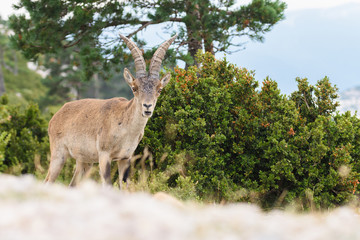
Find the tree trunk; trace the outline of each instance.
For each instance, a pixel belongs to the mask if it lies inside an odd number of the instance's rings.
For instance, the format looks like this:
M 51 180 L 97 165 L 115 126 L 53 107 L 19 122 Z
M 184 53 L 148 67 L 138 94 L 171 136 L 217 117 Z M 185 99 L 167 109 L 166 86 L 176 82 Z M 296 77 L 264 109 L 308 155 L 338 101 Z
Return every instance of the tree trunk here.
M 14 57 L 14 66 L 13 73 L 15 76 L 18 75 L 18 60 L 16 51 L 13 51 Z
M 188 30 L 188 48 L 188 52 L 193 59 L 194 59 L 194 63 L 193 65 L 199 66 L 195 58 L 196 53 L 200 50 L 202 49 L 202 45 L 201 41 L 198 40 L 191 35 L 189 35 L 189 33 L 191 34 L 191 30 Z M 186 63 L 186 70 L 189 66 L 188 63 L 187 65 Z
M 186 15 L 191 16 L 190 21 L 186 22 L 185 23 L 187 31 L 187 36 L 188 52 L 193 59 L 194 59 L 194 64 L 192 64 L 198 66 L 200 65 L 196 62 L 195 57 L 196 53 L 203 48 L 202 41 L 202 40 L 199 34 L 201 34 L 201 27 L 200 18 L 199 5 L 197 4 L 193 5 L 192 1 L 188 1 L 187 4 L 187 8 Z M 186 63 L 186 70 L 189 66 L 188 63 L 187 65 Z
M 208 52 L 209 52 L 214 55 L 214 49 L 212 40 L 209 40 L 205 35 L 204 39 L 204 43 L 205 51 Z
M 5 87 L 4 78 L 2 70 L 2 65 L 0 65 L 0 96 L 4 94 L 5 92 Z
M 100 98 L 100 89 L 101 85 L 98 73 L 95 73 L 93 77 L 94 77 L 94 98 Z
M 0 46 L 0 96 L 4 94 L 5 92 L 5 88 L 4 77 L 2 69 L 3 63 L 4 62 L 3 57 L 3 50 Z

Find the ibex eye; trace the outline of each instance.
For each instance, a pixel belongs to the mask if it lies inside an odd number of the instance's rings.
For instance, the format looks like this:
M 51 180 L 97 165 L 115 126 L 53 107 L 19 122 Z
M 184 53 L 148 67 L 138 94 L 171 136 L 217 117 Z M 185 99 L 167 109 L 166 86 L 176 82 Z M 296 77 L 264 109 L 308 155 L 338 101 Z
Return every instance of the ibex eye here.
M 162 89 L 160 88 L 158 91 L 158 93 L 161 93 Z
M 138 91 L 137 90 L 137 88 L 133 87 L 132 90 L 134 92 Z

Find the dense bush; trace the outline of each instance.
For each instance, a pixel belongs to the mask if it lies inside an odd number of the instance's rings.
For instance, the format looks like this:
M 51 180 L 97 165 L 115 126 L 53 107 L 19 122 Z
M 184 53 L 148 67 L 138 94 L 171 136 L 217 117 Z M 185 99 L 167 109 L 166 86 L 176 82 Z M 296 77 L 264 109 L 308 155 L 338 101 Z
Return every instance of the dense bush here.
M 155 113 L 146 128 L 142 146 L 147 146 L 154 155 L 156 169 L 160 172 L 177 163 L 176 158 L 183 156 L 184 168 L 181 175 L 187 176 L 196 186 L 196 190 L 200 197 L 213 199 L 219 201 L 223 199 L 228 200 L 253 201 L 260 203 L 264 207 L 271 207 L 299 201 L 306 206 L 328 207 L 344 203 L 356 193 L 360 167 L 358 162 L 360 150 L 359 142 L 360 130 L 360 121 L 355 115 L 335 113 L 337 102 L 336 88 L 332 86 L 327 78 L 322 79 L 314 86 L 309 85 L 306 79 L 297 79 L 299 89 L 289 97 L 281 95 L 276 83 L 270 79 L 265 79 L 260 90 L 252 73 L 244 69 L 238 68 L 224 60 L 217 60 L 210 54 L 198 54 L 198 60 L 202 67 L 191 67 L 187 70 L 176 68 L 171 82 L 159 99 Z M 180 174 L 175 174 L 168 179 L 168 184 L 175 186 Z M 165 152 L 169 156 L 163 161 L 159 161 Z
M 36 167 L 46 166 L 47 164 L 48 143 L 47 132 L 47 122 L 42 117 L 36 104 L 30 104 L 24 108 L 9 106 L 7 104 L 6 96 L 2 96 L 0 104 L 0 114 L 1 118 L 0 123 L 0 128 L 1 136 L 6 134 L 7 137 L 0 138 L 0 146 L 4 145 L 4 151 L 2 156 L 1 171 L 16 174 L 31 173 L 35 173 Z

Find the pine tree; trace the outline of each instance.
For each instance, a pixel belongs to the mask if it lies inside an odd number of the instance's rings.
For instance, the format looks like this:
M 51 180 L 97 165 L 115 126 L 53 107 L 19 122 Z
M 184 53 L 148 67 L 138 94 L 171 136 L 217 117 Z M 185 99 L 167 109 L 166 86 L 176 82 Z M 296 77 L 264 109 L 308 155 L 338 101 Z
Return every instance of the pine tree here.
M 262 41 L 266 32 L 270 31 L 275 24 L 284 18 L 285 3 L 278 0 L 253 0 L 250 4 L 237 7 L 234 0 L 227 1 L 223 0 L 218 1 L 204 0 L 150 0 L 111 1 L 97 0 L 88 1 L 80 0 L 67 1 L 57 0 L 21 0 L 15 8 L 24 9 L 29 13 L 30 19 L 24 15 L 10 16 L 10 25 L 15 33 L 12 37 L 12 43 L 17 49 L 21 49 L 24 55 L 31 59 L 36 59 L 40 54 L 51 53 L 56 53 L 65 49 L 70 49 L 79 53 L 86 75 L 87 79 L 100 70 L 106 73 L 110 69 L 112 64 L 117 64 L 123 60 L 123 44 L 114 33 L 132 29 L 128 37 L 133 37 L 139 43 L 144 43 L 137 38 L 137 33 L 154 25 L 162 23 L 168 24 L 166 28 L 179 33 L 177 41 L 177 49 L 181 50 L 185 48 L 185 52 L 179 51 L 176 57 L 182 59 L 189 65 L 196 64 L 194 57 L 197 51 L 201 49 L 212 53 L 219 52 L 228 52 L 231 46 L 237 46 L 239 50 L 244 46 L 240 37 L 246 36 L 253 40 Z

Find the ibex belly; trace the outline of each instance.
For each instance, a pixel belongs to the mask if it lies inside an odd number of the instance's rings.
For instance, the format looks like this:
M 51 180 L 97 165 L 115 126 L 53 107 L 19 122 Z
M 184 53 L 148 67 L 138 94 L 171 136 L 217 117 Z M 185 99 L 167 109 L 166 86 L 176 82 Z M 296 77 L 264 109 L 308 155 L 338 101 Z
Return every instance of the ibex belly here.
M 66 144 L 68 150 L 71 157 L 78 161 L 86 163 L 93 163 L 98 162 L 98 152 L 96 147 L 96 143 L 95 139 L 92 139 L 88 136 L 80 136 L 78 135 L 68 140 L 70 144 Z
M 100 143 L 100 145 L 106 145 L 106 148 L 97 149 L 96 145 L 97 145 L 95 141 L 87 141 L 82 144 L 74 144 L 69 148 L 68 148 L 70 156 L 78 161 L 86 163 L 95 163 L 99 161 L 99 153 L 102 152 L 102 153 L 106 152 L 112 160 L 116 160 L 129 159 L 134 152 L 137 146 L 137 140 L 139 137 L 134 141 L 131 141 L 131 139 L 122 139 L 125 141 L 120 141 L 115 143 L 111 143 L 107 141 L 103 144 Z
M 106 135 L 99 136 L 97 144 L 97 149 L 100 154 L 100 152 L 104 153 L 104 152 L 108 153 L 111 160 L 123 160 L 131 158 L 138 145 L 138 144 L 141 139 L 143 135 L 143 130 L 135 133 L 123 132 L 119 133 L 114 131 L 112 134 L 106 136 Z

